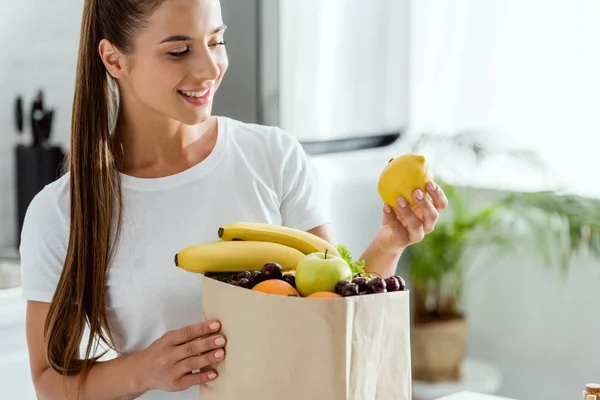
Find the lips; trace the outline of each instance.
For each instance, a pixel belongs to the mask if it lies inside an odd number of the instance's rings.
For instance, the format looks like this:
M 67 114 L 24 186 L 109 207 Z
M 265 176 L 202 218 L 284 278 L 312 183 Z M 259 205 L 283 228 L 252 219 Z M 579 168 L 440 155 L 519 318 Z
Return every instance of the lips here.
M 210 89 L 205 89 L 201 90 L 197 89 L 189 90 L 178 90 L 178 92 L 186 102 L 196 107 L 200 107 L 208 105 L 210 101 L 211 92 L 212 88 L 208 88 Z

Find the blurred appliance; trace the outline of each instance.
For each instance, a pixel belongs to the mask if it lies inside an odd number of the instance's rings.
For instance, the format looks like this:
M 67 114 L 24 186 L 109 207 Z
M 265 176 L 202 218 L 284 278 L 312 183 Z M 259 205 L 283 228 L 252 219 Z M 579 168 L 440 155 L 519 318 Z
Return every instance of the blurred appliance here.
M 215 99 L 213 112 L 245 121 L 278 126 L 297 136 L 310 154 L 318 154 L 377 147 L 394 142 L 408 125 L 408 82 L 409 0 L 244 0 L 240 1 L 221 1 L 224 22 L 228 27 L 225 37 L 230 65 Z

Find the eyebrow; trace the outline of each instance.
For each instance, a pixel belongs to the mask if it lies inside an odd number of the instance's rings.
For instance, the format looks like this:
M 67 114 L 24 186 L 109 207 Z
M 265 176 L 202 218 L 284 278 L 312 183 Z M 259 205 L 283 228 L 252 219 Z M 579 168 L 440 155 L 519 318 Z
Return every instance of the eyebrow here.
M 166 38 L 161 41 L 160 44 L 168 42 L 183 41 L 190 41 L 194 39 L 190 36 L 180 35 L 175 35 Z M 227 25 L 223 24 L 217 28 L 212 32 L 211 31 L 211 35 L 218 33 L 227 29 Z

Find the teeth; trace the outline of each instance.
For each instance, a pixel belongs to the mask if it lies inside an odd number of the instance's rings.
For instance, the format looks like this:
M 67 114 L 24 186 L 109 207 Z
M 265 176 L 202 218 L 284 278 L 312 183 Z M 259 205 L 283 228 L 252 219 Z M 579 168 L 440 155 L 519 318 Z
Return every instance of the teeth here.
M 180 92 L 189 97 L 193 97 L 198 98 L 204 96 L 208 91 L 207 89 L 206 91 L 200 92 L 196 92 L 180 91 Z

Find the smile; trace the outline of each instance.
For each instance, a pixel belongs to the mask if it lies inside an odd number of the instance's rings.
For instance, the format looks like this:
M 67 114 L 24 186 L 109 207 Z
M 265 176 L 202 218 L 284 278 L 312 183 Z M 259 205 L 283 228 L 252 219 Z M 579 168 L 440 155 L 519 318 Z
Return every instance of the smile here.
M 203 91 L 198 91 L 178 90 L 178 92 L 187 103 L 195 107 L 202 107 L 207 105 L 210 103 L 211 89 L 207 89 Z
M 190 97 L 199 98 L 204 96 L 208 93 L 210 89 L 207 89 L 207 90 L 200 92 L 196 92 L 186 91 L 180 90 L 179 92 L 184 95 Z

